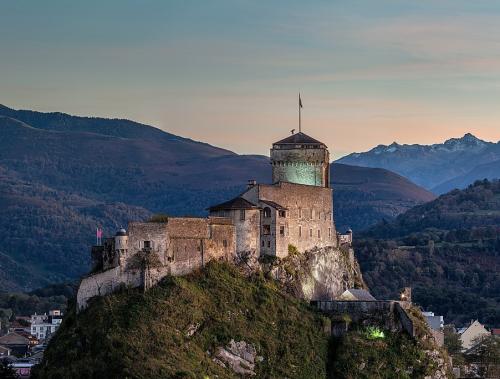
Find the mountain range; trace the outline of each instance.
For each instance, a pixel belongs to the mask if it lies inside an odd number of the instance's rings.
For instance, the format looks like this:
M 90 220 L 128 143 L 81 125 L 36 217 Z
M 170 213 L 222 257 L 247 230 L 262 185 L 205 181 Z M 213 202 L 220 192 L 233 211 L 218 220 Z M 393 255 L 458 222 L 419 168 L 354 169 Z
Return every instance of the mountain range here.
M 412 145 L 393 143 L 389 145 L 380 145 L 366 152 L 349 154 L 336 162 L 358 166 L 384 168 L 397 173 L 409 179 L 413 182 L 437 194 L 441 194 L 456 188 L 464 188 L 476 180 L 500 178 L 500 142 L 494 143 L 481 140 L 469 133 L 460 138 L 452 138 L 440 144 L 426 145 L 412 144 Z
M 102 226 L 106 234 L 111 234 L 121 226 L 126 226 L 128 220 L 140 220 L 150 217 L 154 213 L 165 213 L 171 215 L 206 215 L 207 206 L 224 201 L 244 190 L 248 179 L 254 179 L 263 183 L 271 181 L 271 168 L 268 157 L 256 155 L 239 155 L 230 151 L 168 133 L 153 127 L 127 120 L 80 117 L 59 113 L 45 113 L 13 109 L 0 105 L 0 241 L 0 290 L 32 289 L 50 283 L 76 278 L 88 270 L 89 247 L 93 242 L 96 226 Z M 348 166 L 343 164 L 333 164 L 331 168 L 332 185 L 334 189 L 336 222 L 340 231 L 350 226 L 356 231 L 370 226 L 383 219 L 390 220 L 413 206 L 433 199 L 434 195 L 403 177 L 386 170 Z

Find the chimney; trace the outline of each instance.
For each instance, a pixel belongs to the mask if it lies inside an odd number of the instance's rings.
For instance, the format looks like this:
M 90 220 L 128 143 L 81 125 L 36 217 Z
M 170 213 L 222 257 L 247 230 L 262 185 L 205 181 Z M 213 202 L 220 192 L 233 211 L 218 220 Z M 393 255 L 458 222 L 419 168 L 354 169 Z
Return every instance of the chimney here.
M 251 188 L 257 184 L 256 180 L 254 179 L 250 179 L 249 181 L 248 179 L 247 186 L 249 188 Z

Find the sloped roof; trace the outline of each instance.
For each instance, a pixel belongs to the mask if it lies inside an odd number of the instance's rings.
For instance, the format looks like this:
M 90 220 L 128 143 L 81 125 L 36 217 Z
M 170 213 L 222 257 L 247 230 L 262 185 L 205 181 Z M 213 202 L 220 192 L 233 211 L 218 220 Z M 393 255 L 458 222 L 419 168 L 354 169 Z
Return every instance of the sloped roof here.
M 268 200 L 258 199 L 262 202 L 278 210 L 287 210 L 287 208 L 273 201 Z
M 305 134 L 305 133 L 300 132 L 298 133 L 292 134 L 292 135 L 279 141 L 274 143 L 273 145 L 292 144 L 315 144 L 324 145 L 323 143 Z
M 5 346 L 14 345 L 27 345 L 29 344 L 29 340 L 23 336 L 15 332 L 11 332 L 13 333 L 8 333 L 7 335 L 0 337 L 0 345 L 7 345 Z
M 259 208 L 258 206 L 252 203 L 241 197 L 236 197 L 236 198 L 220 204 L 209 207 L 209 211 L 223 210 L 242 209 L 254 209 Z
M 8 347 L 2 346 L 0 344 L 0 354 L 6 354 L 10 353 L 11 349 L 7 348 Z
M 363 289 L 349 289 L 343 292 L 340 298 L 342 298 L 349 295 L 347 294 L 351 294 L 356 300 L 361 301 L 376 301 L 376 299 L 367 291 Z

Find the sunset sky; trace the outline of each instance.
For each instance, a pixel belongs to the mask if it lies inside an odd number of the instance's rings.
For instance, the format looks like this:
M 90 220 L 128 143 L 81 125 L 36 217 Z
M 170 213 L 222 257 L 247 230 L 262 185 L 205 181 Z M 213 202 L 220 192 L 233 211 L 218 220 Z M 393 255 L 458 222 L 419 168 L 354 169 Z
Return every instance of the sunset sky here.
M 0 103 L 15 108 L 63 112 L 81 115 L 127 118 L 153 125 L 170 132 L 244 153 L 268 154 L 271 142 L 287 135 L 292 128 L 297 128 L 297 92 L 303 93 L 303 131 L 328 144 L 334 157 L 397 141 L 401 143 L 435 143 L 470 132 L 481 138 L 497 142 L 500 138 L 500 2 L 475 0 L 346 1 L 215 1 L 46 1 L 0 1 Z

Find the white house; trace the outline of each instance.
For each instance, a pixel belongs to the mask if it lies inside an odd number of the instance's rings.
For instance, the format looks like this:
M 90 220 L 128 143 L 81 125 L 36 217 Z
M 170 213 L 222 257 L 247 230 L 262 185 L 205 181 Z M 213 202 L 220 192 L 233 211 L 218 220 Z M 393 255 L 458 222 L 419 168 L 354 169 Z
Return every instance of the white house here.
M 35 336 L 38 340 L 43 340 L 54 333 L 60 325 L 62 321 L 63 316 L 61 310 L 51 310 L 47 316 L 47 314 L 41 315 L 36 314 L 31 316 L 31 335 Z

